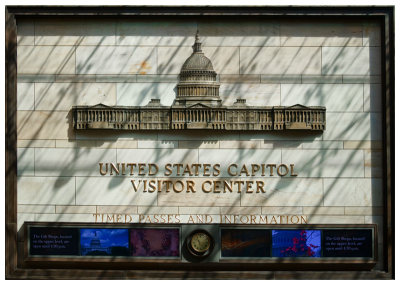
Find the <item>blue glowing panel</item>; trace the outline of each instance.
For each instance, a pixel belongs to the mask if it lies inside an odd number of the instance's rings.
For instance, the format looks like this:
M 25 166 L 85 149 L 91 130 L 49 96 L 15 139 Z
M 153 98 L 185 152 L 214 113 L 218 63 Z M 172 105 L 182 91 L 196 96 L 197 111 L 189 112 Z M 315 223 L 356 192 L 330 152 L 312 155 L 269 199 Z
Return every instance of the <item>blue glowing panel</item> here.
M 80 242 L 81 246 L 80 250 L 80 254 L 84 256 L 129 256 L 129 236 L 128 229 L 88 229 L 80 229 L 80 236 L 81 240 Z
M 321 257 L 321 230 L 272 230 L 272 257 Z

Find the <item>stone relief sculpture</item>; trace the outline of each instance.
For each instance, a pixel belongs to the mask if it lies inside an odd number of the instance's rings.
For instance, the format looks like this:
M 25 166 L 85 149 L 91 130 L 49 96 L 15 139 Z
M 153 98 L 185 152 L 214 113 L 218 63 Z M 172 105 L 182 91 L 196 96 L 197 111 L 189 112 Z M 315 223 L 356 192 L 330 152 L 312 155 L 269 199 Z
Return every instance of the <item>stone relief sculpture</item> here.
M 212 62 L 206 57 L 202 51 L 198 33 L 197 32 L 192 55 L 184 62 L 179 75 L 176 98 L 171 106 L 162 106 L 159 99 L 153 99 L 145 106 L 108 106 L 101 104 L 93 106 L 73 106 L 73 122 L 75 130 L 96 129 L 141 130 L 186 130 L 190 129 L 213 130 L 238 130 L 242 131 L 253 130 L 267 131 L 278 130 L 303 130 L 324 131 L 326 126 L 326 108 L 322 106 L 304 106 L 299 104 L 292 106 L 248 106 L 245 99 L 240 98 L 231 106 L 223 105 L 219 93 L 219 84 L 217 80 L 217 74 L 213 68 Z

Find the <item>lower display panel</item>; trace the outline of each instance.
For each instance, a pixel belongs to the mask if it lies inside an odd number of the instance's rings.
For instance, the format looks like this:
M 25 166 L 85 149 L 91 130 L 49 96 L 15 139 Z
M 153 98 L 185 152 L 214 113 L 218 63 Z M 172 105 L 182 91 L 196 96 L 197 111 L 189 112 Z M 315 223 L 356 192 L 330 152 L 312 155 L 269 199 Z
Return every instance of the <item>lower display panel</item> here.
M 364 270 L 372 268 L 376 262 L 377 256 L 377 225 L 308 225 L 244 226 L 191 224 L 171 225 L 131 224 L 94 224 L 72 223 L 27 223 L 25 225 L 25 245 L 24 260 L 31 265 L 42 266 L 50 261 L 62 264 L 77 262 L 92 263 L 94 267 L 111 260 L 115 264 L 141 267 L 152 263 L 158 266 L 192 264 L 201 268 L 212 266 L 216 268 L 234 268 L 245 263 L 249 267 L 254 269 L 272 266 L 283 270 L 292 266 L 300 266 L 304 269 L 312 269 L 329 264 L 334 265 L 331 269 L 343 270 L 342 265 L 352 265 L 351 271 L 357 268 Z

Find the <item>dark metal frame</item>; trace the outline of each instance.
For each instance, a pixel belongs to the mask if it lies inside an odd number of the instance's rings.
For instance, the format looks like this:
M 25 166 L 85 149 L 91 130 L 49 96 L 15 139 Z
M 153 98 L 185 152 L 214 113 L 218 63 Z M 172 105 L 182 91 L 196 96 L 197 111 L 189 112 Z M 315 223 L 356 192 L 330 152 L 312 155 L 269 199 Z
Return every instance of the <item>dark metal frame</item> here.
M 6 46 L 5 70 L 6 94 L 5 103 L 6 127 L 5 142 L 6 148 L 5 203 L 6 207 L 5 224 L 5 273 L 7 279 L 166 279 L 189 279 L 193 278 L 202 279 L 395 279 L 394 266 L 394 188 L 394 135 L 395 131 L 394 106 L 394 6 L 366 7 L 359 6 L 325 7 L 307 7 L 303 6 L 279 7 L 274 6 L 254 7 L 222 7 L 215 6 L 199 7 L 169 7 L 133 6 L 128 7 L 116 6 L 101 7 L 85 6 L 5 6 Z M 107 270 L 97 268 L 94 264 L 86 263 L 84 269 L 63 267 L 62 269 L 36 268 L 23 268 L 23 243 L 18 244 L 17 233 L 17 130 L 16 126 L 17 86 L 17 39 L 16 20 L 27 17 L 184 17 L 262 17 L 286 18 L 290 17 L 325 18 L 329 17 L 336 20 L 354 18 L 377 18 L 381 24 L 382 100 L 383 160 L 384 218 L 383 240 L 384 256 L 384 271 L 361 271 L 355 270 L 332 272 L 330 268 L 311 271 L 304 271 L 302 267 L 293 266 L 289 271 L 282 271 L 279 267 L 271 271 L 260 268 L 257 272 L 249 268 L 230 271 L 224 269 L 187 267 L 173 270 L 149 264 L 145 269 L 120 269 L 109 262 Z
M 328 229 L 372 229 L 373 254 L 373 258 L 333 258 L 329 257 L 313 258 L 276 258 L 271 257 L 267 258 L 223 258 L 219 257 L 219 262 L 217 262 L 205 259 L 203 262 L 194 264 L 186 261 L 184 257 L 180 258 L 159 258 L 155 259 L 135 257 L 108 257 L 64 256 L 33 256 L 29 255 L 29 229 L 33 227 L 82 228 L 167 228 L 166 225 L 158 224 L 132 224 L 110 223 L 65 223 L 43 222 L 26 222 L 24 225 L 24 236 L 23 241 L 24 247 L 22 267 L 31 268 L 69 268 L 74 269 L 81 268 L 85 268 L 89 262 L 93 267 L 105 270 L 110 268 L 127 269 L 132 268 L 145 270 L 150 266 L 155 266 L 168 270 L 189 269 L 187 268 L 211 270 L 209 271 L 221 270 L 230 271 L 239 270 L 245 266 L 250 270 L 256 271 L 265 270 L 292 270 L 295 268 L 299 268 L 303 270 L 321 270 L 328 268 L 331 270 L 370 270 L 377 264 L 378 244 L 378 240 L 377 225 L 352 224 L 350 225 L 330 224 L 284 225 L 277 224 L 271 225 L 244 225 L 228 226 L 225 224 L 211 224 L 219 229 L 218 236 L 222 228 L 254 229 L 305 229 L 309 230 Z M 186 245 L 185 236 L 181 236 L 181 252 Z M 184 227 L 186 224 L 175 224 L 168 227 L 176 229 Z M 212 237 L 217 240 L 218 247 L 220 247 L 220 242 L 217 236 Z M 179 234 L 182 235 L 182 229 Z

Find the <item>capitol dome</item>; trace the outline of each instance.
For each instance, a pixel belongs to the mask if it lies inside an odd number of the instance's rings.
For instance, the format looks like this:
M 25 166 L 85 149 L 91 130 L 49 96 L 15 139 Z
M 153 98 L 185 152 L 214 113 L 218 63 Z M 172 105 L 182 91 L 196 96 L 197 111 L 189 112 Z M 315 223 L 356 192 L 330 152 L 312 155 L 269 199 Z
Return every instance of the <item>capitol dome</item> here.
M 207 58 L 203 53 L 199 52 L 195 52 L 186 60 L 181 69 L 181 75 L 183 72 L 190 71 L 198 70 L 201 71 L 209 71 L 214 72 L 214 70 L 210 59 Z
M 197 32 L 196 34 L 194 46 L 193 44 L 192 49 L 193 47 L 193 52 L 191 56 L 186 60 L 181 69 L 181 75 L 187 71 L 209 71 L 216 74 L 214 70 L 210 59 L 207 58 L 202 51 L 201 46 L 201 44 L 199 38 L 199 33 Z
M 219 85 L 216 81 L 217 75 L 213 68 L 212 61 L 203 54 L 201 47 L 201 43 L 197 32 L 194 45 L 192 46 L 193 52 L 191 56 L 186 60 L 181 69 L 179 77 L 179 82 L 177 86 L 177 96 L 174 105 L 191 105 L 199 103 L 216 106 L 221 104 L 221 100 L 219 96 Z

